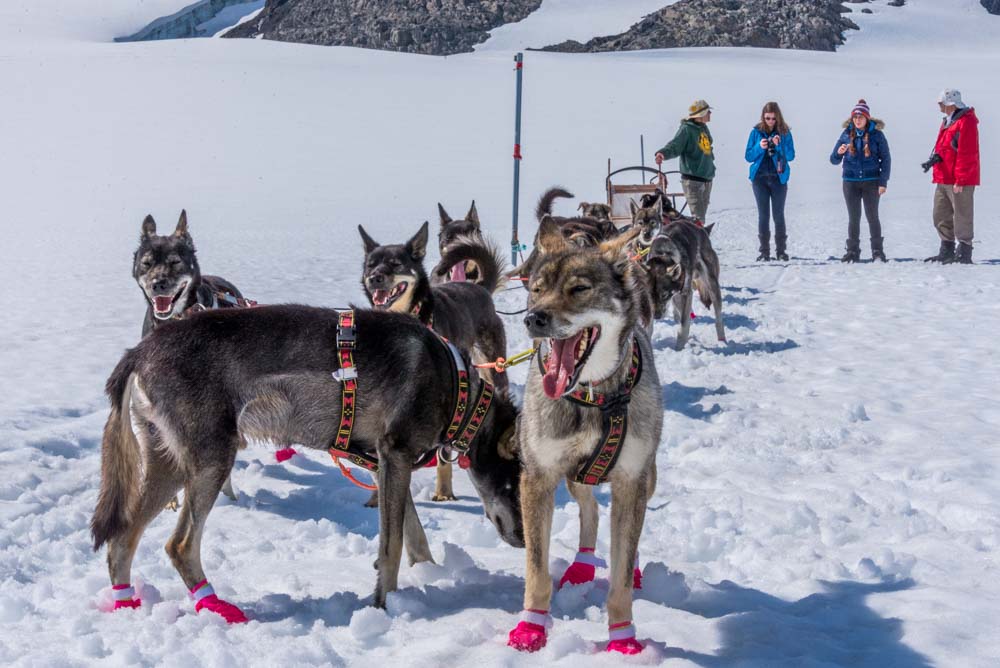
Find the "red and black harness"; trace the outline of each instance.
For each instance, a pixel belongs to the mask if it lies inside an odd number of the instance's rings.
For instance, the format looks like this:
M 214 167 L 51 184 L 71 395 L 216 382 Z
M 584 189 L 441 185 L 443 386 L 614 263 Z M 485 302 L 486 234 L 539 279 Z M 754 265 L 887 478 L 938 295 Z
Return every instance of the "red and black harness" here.
M 494 387 L 488 382 L 480 378 L 480 389 L 470 411 L 470 387 L 469 372 L 460 353 L 454 345 L 442 337 L 435 335 L 449 351 L 449 360 L 456 383 L 455 409 L 449 425 L 442 433 L 438 447 L 423 454 L 414 463 L 414 469 L 423 467 L 438 455 L 445 461 L 452 462 L 463 456 L 467 456 L 472 444 L 488 413 L 494 397 Z M 353 352 L 356 346 L 356 334 L 354 310 L 347 310 L 338 312 L 338 328 L 336 339 L 340 367 L 332 376 L 341 383 L 342 393 L 340 424 L 334 442 L 329 449 L 329 454 L 339 463 L 344 458 L 374 474 L 380 469 L 378 457 L 364 451 L 351 441 L 355 421 L 358 378 L 358 371 L 353 359 Z
M 601 413 L 601 436 L 594 450 L 574 477 L 577 483 L 588 485 L 595 485 L 606 482 L 618 459 L 627 434 L 628 422 L 628 408 L 634 388 L 641 376 L 643 360 L 638 340 L 633 337 L 628 370 L 624 381 L 615 393 L 606 393 L 594 392 L 592 387 L 578 389 L 565 395 L 563 399 L 582 406 L 599 409 Z M 539 356 L 539 366 L 544 374 L 545 361 Z

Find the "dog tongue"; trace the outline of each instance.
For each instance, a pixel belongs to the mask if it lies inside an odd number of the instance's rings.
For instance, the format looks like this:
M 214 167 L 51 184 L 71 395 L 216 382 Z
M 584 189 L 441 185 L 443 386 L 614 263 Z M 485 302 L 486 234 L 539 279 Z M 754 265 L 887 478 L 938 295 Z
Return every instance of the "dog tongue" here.
M 466 277 L 465 262 L 463 261 L 454 265 L 451 269 L 450 281 L 454 282 L 461 282 L 466 281 Z
M 165 313 L 170 311 L 173 301 L 173 296 L 154 296 L 154 308 L 157 313 Z
M 542 382 L 544 394 L 552 399 L 558 399 L 564 394 L 575 369 L 576 351 L 584 332 L 582 331 L 569 339 L 551 339 L 551 349 Z

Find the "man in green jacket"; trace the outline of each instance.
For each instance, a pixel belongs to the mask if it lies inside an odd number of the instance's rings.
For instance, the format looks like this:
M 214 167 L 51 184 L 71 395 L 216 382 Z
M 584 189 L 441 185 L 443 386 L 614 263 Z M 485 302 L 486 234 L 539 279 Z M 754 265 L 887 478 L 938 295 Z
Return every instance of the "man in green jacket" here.
M 656 152 L 655 160 L 658 165 L 663 161 L 679 157 L 683 191 L 693 216 L 704 223 L 710 199 L 715 168 L 711 134 L 707 126 L 711 119 L 711 107 L 705 100 L 697 100 L 689 107 L 688 116 L 683 119 L 675 136 L 670 142 Z

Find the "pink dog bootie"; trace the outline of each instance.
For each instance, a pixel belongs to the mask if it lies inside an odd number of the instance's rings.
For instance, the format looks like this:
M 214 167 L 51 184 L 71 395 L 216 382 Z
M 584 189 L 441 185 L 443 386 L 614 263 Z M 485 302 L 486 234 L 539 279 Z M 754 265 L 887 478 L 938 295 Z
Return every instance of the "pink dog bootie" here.
M 616 652 L 628 655 L 640 654 L 644 648 L 642 644 L 637 641 L 635 637 L 635 628 L 631 621 L 627 621 L 609 626 L 609 642 L 607 646 L 607 652 Z
M 561 588 L 566 584 L 577 585 L 593 581 L 595 577 L 595 571 L 597 567 L 606 568 L 608 563 L 596 556 L 594 548 L 580 547 L 576 555 L 573 563 L 567 568 L 559 582 L 559 588 Z
M 241 610 L 236 606 L 218 598 L 213 589 L 207 580 L 203 580 L 190 590 L 190 596 L 195 602 L 195 608 L 196 612 L 206 609 L 219 615 L 229 624 L 244 623 L 249 621 Z
M 114 611 L 125 608 L 134 609 L 141 607 L 141 599 L 135 597 L 135 589 L 129 584 L 112 585 L 112 589 L 114 600 Z
M 507 645 L 519 651 L 535 652 L 546 646 L 547 636 L 547 628 L 551 627 L 552 621 L 548 611 L 534 610 L 524 610 L 517 626 L 509 634 Z
M 298 453 L 293 447 L 287 447 L 275 451 L 275 457 L 278 463 L 282 463 L 290 459 Z

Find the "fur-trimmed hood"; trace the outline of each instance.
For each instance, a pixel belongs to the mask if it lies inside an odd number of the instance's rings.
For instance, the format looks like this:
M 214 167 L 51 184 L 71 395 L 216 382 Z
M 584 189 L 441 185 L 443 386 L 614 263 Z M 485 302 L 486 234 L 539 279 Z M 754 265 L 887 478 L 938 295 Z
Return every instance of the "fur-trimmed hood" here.
M 873 129 L 881 131 L 885 128 L 885 122 L 881 119 L 875 118 L 871 118 L 869 122 L 869 131 Z M 842 126 L 845 130 L 853 126 L 853 122 L 851 118 L 850 118 L 843 122 Z M 871 126 L 874 125 L 874 128 Z

